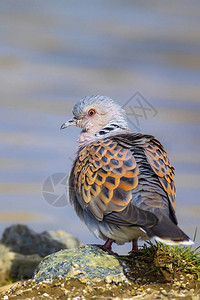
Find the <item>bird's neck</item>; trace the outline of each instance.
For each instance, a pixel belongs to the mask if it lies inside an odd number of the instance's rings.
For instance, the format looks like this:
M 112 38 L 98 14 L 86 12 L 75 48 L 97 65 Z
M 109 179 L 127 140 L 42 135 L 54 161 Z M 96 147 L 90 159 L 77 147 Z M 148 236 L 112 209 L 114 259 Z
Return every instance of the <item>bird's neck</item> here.
M 98 139 L 102 139 L 107 137 L 112 136 L 119 134 L 125 133 L 129 133 L 130 131 L 128 127 L 127 123 L 123 124 L 118 123 L 120 122 L 113 123 L 115 122 L 110 122 L 101 129 L 100 130 L 96 132 L 94 127 L 88 131 L 82 131 L 79 136 L 78 143 L 79 141 L 79 147 L 81 147 L 81 148 L 94 141 Z
M 106 137 L 111 136 L 122 133 L 123 133 L 127 132 L 126 133 L 130 131 L 128 127 L 129 126 L 123 126 L 122 124 L 110 123 L 105 126 L 99 131 L 95 134 L 95 136 L 97 139 Z

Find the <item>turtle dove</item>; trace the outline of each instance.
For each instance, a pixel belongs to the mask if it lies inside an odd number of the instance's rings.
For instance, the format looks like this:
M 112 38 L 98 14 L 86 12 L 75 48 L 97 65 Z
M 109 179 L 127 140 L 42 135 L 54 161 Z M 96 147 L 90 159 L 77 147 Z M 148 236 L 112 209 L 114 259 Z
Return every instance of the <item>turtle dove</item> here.
M 176 194 L 174 182 L 174 168 L 171 164 L 162 145 L 154 136 L 138 133 L 130 133 L 124 109 L 108 97 L 96 95 L 83 98 L 76 104 L 72 110 L 74 117 L 62 125 L 61 129 L 71 126 L 76 126 L 82 129 L 79 138 L 79 150 L 69 177 L 69 199 L 79 217 L 96 236 L 106 241 L 102 248 L 111 252 L 112 243 L 122 244 L 132 241 L 133 249 L 137 249 L 137 239 L 153 239 L 170 245 L 179 244 L 189 245 L 193 243 L 190 239 L 177 225 L 177 220 L 175 212 L 175 198 Z

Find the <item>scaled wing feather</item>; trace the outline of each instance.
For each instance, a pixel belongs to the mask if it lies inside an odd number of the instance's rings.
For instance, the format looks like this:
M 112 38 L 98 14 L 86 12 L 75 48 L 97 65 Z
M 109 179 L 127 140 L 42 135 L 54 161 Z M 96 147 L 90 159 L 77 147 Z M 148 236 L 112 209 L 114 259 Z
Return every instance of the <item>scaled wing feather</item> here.
M 108 138 L 103 140 L 98 140 L 88 145 L 79 151 L 77 159 L 73 170 L 74 178 L 74 187 L 79 199 L 81 198 L 81 204 L 83 209 L 88 208 L 97 220 L 103 220 L 104 215 L 114 210 L 117 212 L 121 211 L 128 205 L 132 198 L 131 190 L 135 188 L 138 184 L 138 174 L 139 170 L 135 160 L 129 149 L 126 149 Z
M 161 145 L 158 145 L 154 143 L 150 143 L 145 149 L 145 153 L 148 161 L 151 167 L 158 177 L 160 182 L 168 196 L 172 207 L 175 212 L 175 202 L 176 192 L 174 182 L 174 168 L 170 163 L 165 151 L 162 147 Z

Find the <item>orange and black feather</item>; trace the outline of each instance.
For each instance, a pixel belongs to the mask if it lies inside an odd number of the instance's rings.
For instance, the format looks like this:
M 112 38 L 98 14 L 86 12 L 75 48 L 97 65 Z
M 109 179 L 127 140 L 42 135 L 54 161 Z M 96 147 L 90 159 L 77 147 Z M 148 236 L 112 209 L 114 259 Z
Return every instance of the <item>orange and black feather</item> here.
M 137 176 L 139 171 L 135 160 L 130 151 L 126 149 L 109 139 L 96 141 L 80 150 L 73 170 L 74 176 L 74 187 L 76 192 L 82 200 L 81 204 L 83 208 L 88 207 L 90 210 L 98 220 L 102 220 L 104 214 L 114 210 L 115 211 L 122 211 L 132 199 L 131 190 L 137 186 L 138 182 L 138 178 Z
M 170 163 L 165 151 L 161 145 L 155 145 L 154 143 L 150 143 L 148 147 L 145 148 L 145 153 L 148 161 L 153 170 L 158 177 L 160 182 L 161 183 L 169 198 L 170 203 L 175 212 L 175 202 L 176 192 L 174 182 L 174 168 Z
M 110 138 L 99 140 L 97 140 L 81 149 L 78 154 L 72 170 L 69 182 L 71 186 L 74 190 L 71 194 L 71 202 L 79 202 L 80 206 L 77 213 L 81 216 L 80 207 L 84 210 L 88 211 L 99 221 L 105 220 L 109 222 L 126 226 L 130 226 L 134 225 L 151 227 L 157 223 L 158 219 L 152 212 L 145 211 L 134 205 L 131 201 L 133 196 L 132 192 L 138 185 L 138 179 L 139 169 L 135 159 L 130 149 L 119 144 L 118 141 L 114 141 Z

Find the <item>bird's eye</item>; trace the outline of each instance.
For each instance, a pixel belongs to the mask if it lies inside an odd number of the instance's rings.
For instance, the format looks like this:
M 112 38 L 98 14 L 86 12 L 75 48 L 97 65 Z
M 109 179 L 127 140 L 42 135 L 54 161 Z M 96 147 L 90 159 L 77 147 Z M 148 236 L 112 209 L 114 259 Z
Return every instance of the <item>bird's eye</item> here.
M 94 116 L 96 113 L 97 112 L 93 109 L 90 109 L 88 112 L 89 117 L 90 116 Z

